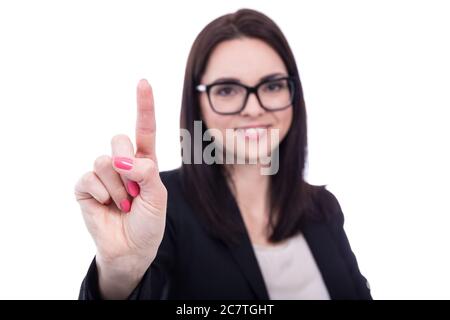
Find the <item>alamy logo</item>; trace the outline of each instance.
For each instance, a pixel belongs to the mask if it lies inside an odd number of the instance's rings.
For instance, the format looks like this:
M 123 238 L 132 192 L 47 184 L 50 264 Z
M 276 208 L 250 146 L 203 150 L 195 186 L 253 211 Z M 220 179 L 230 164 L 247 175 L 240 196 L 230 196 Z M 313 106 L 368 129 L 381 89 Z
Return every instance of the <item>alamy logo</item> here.
M 279 152 L 278 148 L 279 142 L 279 129 L 251 129 L 253 134 L 265 139 L 246 139 L 244 134 L 233 129 L 226 129 L 224 138 L 221 131 L 216 129 L 206 129 L 202 134 L 202 121 L 194 121 L 194 136 L 193 138 L 188 130 L 182 128 L 180 131 L 181 140 L 182 160 L 184 164 L 193 164 L 200 164 L 204 163 L 209 164 L 261 164 L 261 175 L 273 175 L 277 173 L 279 168 Z M 234 150 L 250 150 L 251 148 L 256 155 L 247 159 Z M 204 147 L 204 142 L 211 142 Z M 192 158 L 191 150 L 195 153 Z

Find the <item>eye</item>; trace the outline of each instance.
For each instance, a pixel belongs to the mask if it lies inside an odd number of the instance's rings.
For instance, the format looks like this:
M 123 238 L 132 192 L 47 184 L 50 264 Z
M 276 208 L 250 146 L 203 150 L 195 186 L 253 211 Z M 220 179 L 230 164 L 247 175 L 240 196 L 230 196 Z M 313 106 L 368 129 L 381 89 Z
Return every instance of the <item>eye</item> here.
M 215 96 L 224 97 L 228 97 L 236 95 L 238 92 L 236 86 L 230 85 L 218 85 L 213 88 L 212 92 Z
M 224 87 L 219 89 L 217 93 L 220 95 L 224 96 L 232 94 L 234 92 L 233 88 L 229 87 Z
M 286 80 L 275 80 L 277 81 L 272 81 L 267 83 L 263 86 L 263 90 L 266 91 L 271 92 L 275 92 L 286 89 L 287 88 L 287 84 Z

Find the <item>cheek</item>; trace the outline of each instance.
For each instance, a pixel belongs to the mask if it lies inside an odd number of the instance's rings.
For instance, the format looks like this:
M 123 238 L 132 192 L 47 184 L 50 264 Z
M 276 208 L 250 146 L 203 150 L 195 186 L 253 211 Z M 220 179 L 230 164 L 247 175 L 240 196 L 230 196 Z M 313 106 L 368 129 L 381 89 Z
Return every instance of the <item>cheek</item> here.
M 208 99 L 202 98 L 200 104 L 200 108 L 204 127 L 208 129 L 214 129 L 219 130 L 223 137 L 225 137 L 227 128 L 233 128 L 232 124 L 233 120 L 233 116 L 226 116 L 220 115 L 216 113 L 210 108 Z M 215 136 L 214 131 L 210 132 Z M 220 136 L 218 141 L 222 140 Z
M 292 122 L 293 116 L 293 112 L 292 108 L 288 108 L 290 109 L 284 110 L 279 114 L 278 121 L 278 127 L 280 130 L 281 137 L 279 138 L 284 138 L 289 130 Z

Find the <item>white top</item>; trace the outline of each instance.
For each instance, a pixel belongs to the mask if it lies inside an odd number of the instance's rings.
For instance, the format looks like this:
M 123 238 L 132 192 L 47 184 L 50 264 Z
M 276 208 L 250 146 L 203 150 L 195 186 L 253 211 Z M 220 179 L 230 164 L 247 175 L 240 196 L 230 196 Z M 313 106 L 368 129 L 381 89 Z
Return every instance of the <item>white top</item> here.
M 329 294 L 317 265 L 302 232 L 281 244 L 274 246 L 265 246 L 253 244 L 254 249 L 268 292 L 270 299 L 277 300 L 283 299 L 308 300 L 330 300 Z

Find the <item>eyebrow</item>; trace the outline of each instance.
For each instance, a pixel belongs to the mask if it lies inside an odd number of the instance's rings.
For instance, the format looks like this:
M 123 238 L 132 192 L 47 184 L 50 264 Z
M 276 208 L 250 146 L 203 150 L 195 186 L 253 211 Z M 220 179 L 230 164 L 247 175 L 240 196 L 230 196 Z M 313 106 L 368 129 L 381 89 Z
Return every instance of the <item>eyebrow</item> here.
M 236 82 L 241 83 L 240 79 L 236 78 L 228 77 L 223 77 L 215 80 L 211 83 L 231 82 Z M 260 82 L 281 76 L 289 76 L 284 73 L 274 73 L 264 76 L 259 80 Z

